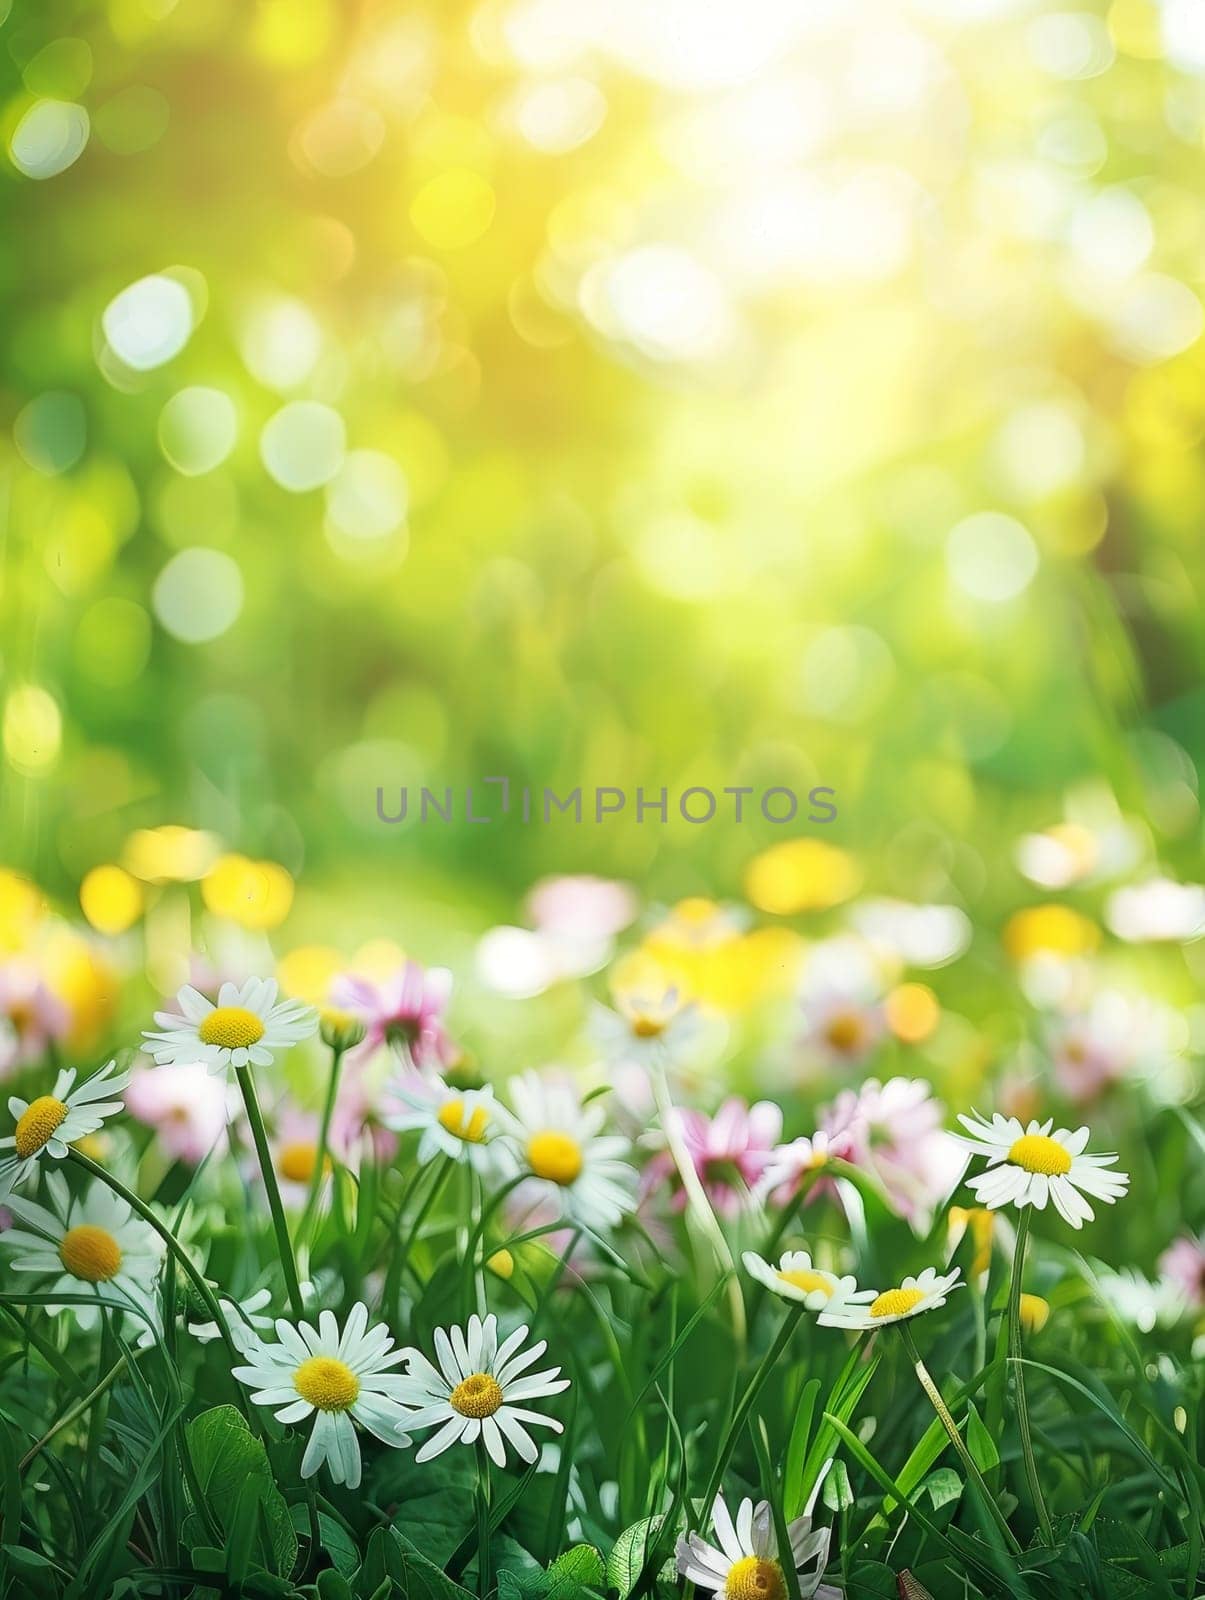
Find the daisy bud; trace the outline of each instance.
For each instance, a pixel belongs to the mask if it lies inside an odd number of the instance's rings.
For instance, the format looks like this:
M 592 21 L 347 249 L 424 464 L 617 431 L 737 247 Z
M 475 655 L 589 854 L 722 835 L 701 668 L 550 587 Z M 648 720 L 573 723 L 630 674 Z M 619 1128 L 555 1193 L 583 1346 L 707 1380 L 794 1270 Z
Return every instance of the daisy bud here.
M 332 1050 L 342 1053 L 358 1046 L 365 1039 L 367 1030 L 363 1021 L 348 1012 L 333 1008 L 324 1008 L 320 1014 L 320 1035 L 324 1044 Z

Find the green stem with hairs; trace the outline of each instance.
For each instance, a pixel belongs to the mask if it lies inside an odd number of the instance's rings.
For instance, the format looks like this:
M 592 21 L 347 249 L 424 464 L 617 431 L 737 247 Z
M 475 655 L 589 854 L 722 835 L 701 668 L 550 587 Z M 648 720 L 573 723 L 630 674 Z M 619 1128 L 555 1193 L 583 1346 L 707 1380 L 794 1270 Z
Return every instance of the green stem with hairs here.
M 972 1484 L 1000 1531 L 1007 1547 L 1015 1555 L 1021 1554 L 1022 1547 L 1011 1530 L 1004 1515 L 980 1473 L 938 1388 L 919 1355 L 912 1334 L 905 1320 L 897 1324 L 902 1340 L 919 1382 L 928 1398 L 960 1460 L 968 1480 Z
M 266 1128 L 250 1068 L 242 1067 L 235 1070 L 251 1130 L 266 1192 L 281 1265 L 291 1309 L 295 1320 L 302 1321 L 305 1309 L 293 1249 L 271 1155 Z

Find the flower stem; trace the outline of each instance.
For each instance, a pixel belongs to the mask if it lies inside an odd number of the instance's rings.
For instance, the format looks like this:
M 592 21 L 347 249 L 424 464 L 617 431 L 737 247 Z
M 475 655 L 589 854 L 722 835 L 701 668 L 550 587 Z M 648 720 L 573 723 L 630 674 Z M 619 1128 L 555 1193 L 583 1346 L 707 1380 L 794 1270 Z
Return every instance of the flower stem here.
M 720 1269 L 730 1278 L 728 1294 L 734 1332 L 738 1346 L 744 1347 L 747 1336 L 747 1326 L 743 1300 L 734 1260 L 723 1232 L 677 1126 L 664 1068 L 659 1062 L 651 1073 L 657 1107 L 663 1131 L 686 1195 L 689 1207 L 712 1246 Z
M 490 1553 L 490 1489 L 489 1462 L 482 1440 L 477 1441 L 477 1514 L 478 1578 L 477 1591 L 482 1600 L 489 1594 L 492 1584 Z
M 251 1130 L 266 1192 L 287 1292 L 294 1318 L 299 1321 L 304 1317 L 304 1307 L 294 1254 L 274 1169 L 264 1121 L 250 1068 L 244 1067 L 235 1070 Z
M 332 1060 L 321 1120 L 314 1168 L 305 1205 L 298 1228 L 299 1246 L 309 1247 L 309 1234 L 317 1206 L 326 1167 L 330 1132 L 337 1096 L 344 1050 L 332 1046 Z
M 968 1479 L 974 1486 L 982 1502 L 998 1526 L 1008 1549 L 1015 1555 L 1020 1554 L 1022 1548 L 1009 1526 L 996 1500 L 992 1495 L 960 1434 L 959 1430 L 936 1385 L 919 1355 L 911 1332 L 905 1321 L 897 1324 L 904 1345 L 917 1377 L 959 1458 Z
M 1025 1252 L 1031 1217 L 1030 1208 L 1022 1208 L 1019 1212 L 1014 1258 L 1007 1307 L 1008 1329 L 1008 1360 L 1013 1372 L 1019 1432 L 1027 1481 L 1044 1543 L 1050 1546 L 1053 1542 L 1053 1528 L 1041 1488 L 1033 1447 L 1023 1374 L 1020 1311 L 1020 1300 Z
M 105 1169 L 72 1146 L 68 1151 L 68 1158 L 86 1170 L 93 1178 L 102 1182 L 129 1205 L 159 1236 L 189 1279 L 216 1325 L 232 1359 L 239 1362 L 242 1358 L 231 1336 L 226 1318 L 218 1299 L 202 1275 L 196 1268 L 175 1236 L 147 1204 Z

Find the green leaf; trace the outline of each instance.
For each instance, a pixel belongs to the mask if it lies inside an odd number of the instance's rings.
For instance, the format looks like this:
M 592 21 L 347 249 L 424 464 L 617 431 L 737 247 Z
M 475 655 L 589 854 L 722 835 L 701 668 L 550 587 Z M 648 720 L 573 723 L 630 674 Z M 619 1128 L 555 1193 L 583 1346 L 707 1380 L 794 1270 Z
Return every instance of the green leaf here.
M 327 1569 L 318 1574 L 316 1585 L 319 1600 L 352 1600 L 352 1591 L 346 1579 L 340 1572 L 331 1569 Z
M 608 1558 L 606 1565 L 606 1579 L 608 1588 L 617 1590 L 621 1600 L 625 1600 L 638 1580 L 650 1550 L 660 1530 L 662 1518 L 658 1516 L 641 1520 L 631 1525 L 620 1534 Z
M 854 1496 L 845 1463 L 837 1458 L 825 1479 L 822 1488 L 821 1497 L 825 1505 L 834 1512 L 840 1512 L 854 1504 Z
M 273 1479 L 264 1444 L 251 1433 L 243 1416 L 231 1405 L 210 1408 L 186 1426 L 186 1439 L 199 1487 L 219 1527 L 242 1529 L 240 1505 L 261 1506 L 267 1539 L 251 1546 L 262 1549 L 274 1572 L 287 1577 L 296 1563 L 298 1544 L 287 1504 Z
M 470 1593 L 450 1578 L 394 1528 L 386 1547 L 386 1564 L 390 1575 L 397 1577 L 408 1600 L 472 1600 Z
M 1000 1457 L 996 1442 L 980 1418 L 973 1403 L 968 1402 L 968 1413 L 966 1439 L 968 1452 L 980 1471 L 986 1473 L 999 1464 Z
M 566 1551 L 550 1564 L 547 1575 L 552 1581 L 549 1592 L 560 1595 L 563 1591 L 559 1586 L 563 1584 L 601 1588 L 605 1582 L 606 1568 L 600 1552 L 592 1545 L 580 1544 Z
M 546 1572 L 518 1572 L 507 1569 L 498 1574 L 498 1600 L 533 1600 L 548 1593 L 548 1580 Z
M 928 1475 L 923 1484 L 924 1489 L 936 1510 L 959 1499 L 963 1491 L 963 1481 L 957 1472 L 950 1467 L 939 1468 Z
M 783 1479 L 784 1509 L 788 1520 L 793 1520 L 801 1514 L 805 1501 L 803 1490 L 803 1477 L 809 1437 L 820 1385 L 820 1379 L 813 1377 L 806 1382 L 800 1396 L 788 1443 Z

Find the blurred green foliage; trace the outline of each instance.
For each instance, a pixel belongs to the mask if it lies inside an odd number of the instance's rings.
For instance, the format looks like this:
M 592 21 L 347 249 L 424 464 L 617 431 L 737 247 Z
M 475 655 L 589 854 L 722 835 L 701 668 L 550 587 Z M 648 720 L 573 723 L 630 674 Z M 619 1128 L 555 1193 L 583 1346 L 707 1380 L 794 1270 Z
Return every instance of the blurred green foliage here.
M 491 0 L 477 6 L 214 0 L 16 1 L 0 31 L 4 109 L 3 582 L 4 854 L 63 894 L 139 826 L 186 820 L 346 896 L 458 897 L 468 916 L 496 914 L 542 872 L 593 868 L 639 879 L 653 896 L 737 889 L 745 862 L 780 833 L 767 823 L 381 827 L 375 787 L 470 785 L 493 773 L 541 786 L 833 785 L 841 814 L 826 836 L 856 851 L 882 890 L 1008 908 L 1022 896 L 1010 844 L 1085 804 L 1139 817 L 1146 863 L 1191 872 L 1200 847 L 1202 480 L 1205 56 L 1184 5 L 1128 0 L 1066 12 L 1051 4 L 643 7 Z M 106 312 L 121 292 L 158 273 L 186 290 L 179 351 L 140 370 L 125 359 L 163 309 L 136 302 L 123 336 Z M 265 464 L 264 427 L 295 402 L 316 402 L 344 445 L 285 431 L 275 472 Z M 326 482 L 294 493 L 281 481 L 312 471 Z

